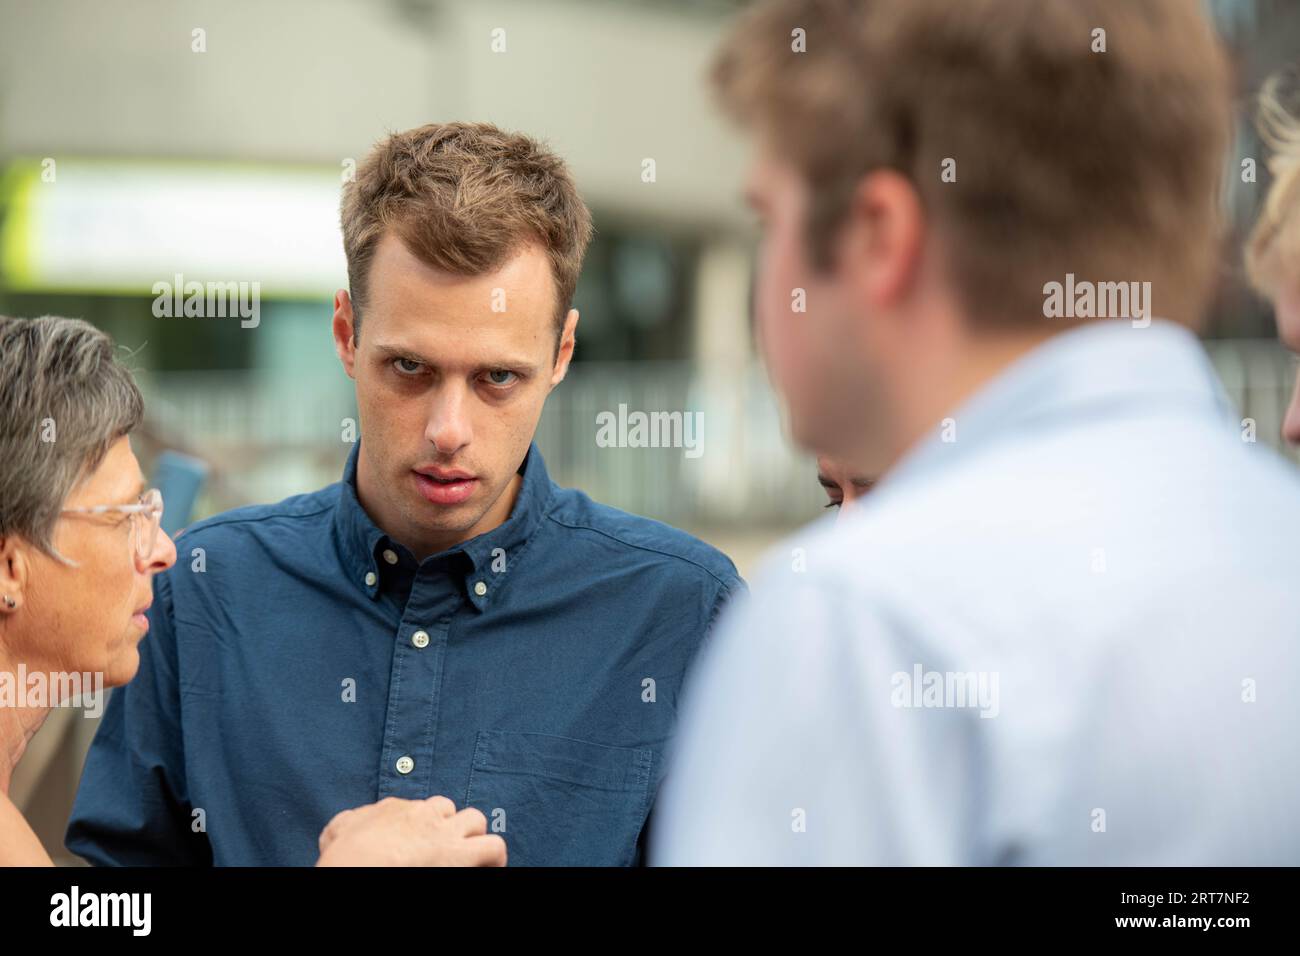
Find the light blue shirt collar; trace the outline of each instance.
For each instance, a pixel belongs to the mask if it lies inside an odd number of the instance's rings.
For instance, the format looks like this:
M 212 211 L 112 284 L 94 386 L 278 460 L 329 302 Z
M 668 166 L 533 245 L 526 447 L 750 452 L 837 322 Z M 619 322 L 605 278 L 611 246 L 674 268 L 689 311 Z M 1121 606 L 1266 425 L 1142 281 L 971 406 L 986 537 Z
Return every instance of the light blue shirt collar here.
M 1142 328 L 1120 320 L 1097 320 L 1059 334 L 1019 358 L 947 416 L 932 435 L 911 448 L 885 478 L 880 489 L 911 480 L 933 468 L 943 467 L 992 441 L 1030 429 L 1048 428 L 1090 417 L 1114 420 L 1175 412 L 1222 418 L 1227 428 L 1235 419 L 1235 410 L 1197 336 L 1182 325 L 1159 319 Z

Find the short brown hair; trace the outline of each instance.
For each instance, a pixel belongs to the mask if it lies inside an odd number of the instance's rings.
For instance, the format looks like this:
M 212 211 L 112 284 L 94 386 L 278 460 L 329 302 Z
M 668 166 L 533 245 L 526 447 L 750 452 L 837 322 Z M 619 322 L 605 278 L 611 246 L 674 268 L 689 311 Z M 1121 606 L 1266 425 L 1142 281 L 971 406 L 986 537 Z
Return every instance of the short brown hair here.
M 391 135 L 379 143 L 358 168 L 355 179 L 343 187 L 341 222 L 352 298 L 360 311 L 366 303 L 369 267 L 379 240 L 390 227 L 414 255 L 433 267 L 468 277 L 495 270 L 527 243 L 536 242 L 548 253 L 555 281 L 557 338 L 569 309 L 592 230 L 591 217 L 563 160 L 533 139 L 483 123 L 453 122 L 427 125 Z M 358 312 L 354 334 L 358 332 L 361 319 Z
M 711 75 L 726 109 L 800 170 L 811 188 L 807 238 L 813 263 L 825 269 L 832 240 L 859 178 L 876 169 L 895 169 L 912 180 L 945 246 L 955 287 L 972 321 L 1008 324 L 1043 320 L 1044 285 L 1070 274 L 1095 281 L 1148 279 L 1161 316 L 1196 324 L 1214 276 L 1221 182 L 1231 116 L 1226 58 L 1196 0 L 775 0 L 745 14 L 715 59 Z M 943 182 L 940 172 L 947 158 L 956 160 L 956 182 Z M 807 52 L 794 52 L 797 29 L 803 29 Z M 1092 52 L 1102 28 L 1106 52 Z

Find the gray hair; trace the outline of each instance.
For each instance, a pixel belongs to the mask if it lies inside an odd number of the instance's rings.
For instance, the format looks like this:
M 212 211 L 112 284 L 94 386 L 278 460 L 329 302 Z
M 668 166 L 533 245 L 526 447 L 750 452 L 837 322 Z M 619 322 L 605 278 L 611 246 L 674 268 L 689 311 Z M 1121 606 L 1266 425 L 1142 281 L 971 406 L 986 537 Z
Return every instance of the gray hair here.
M 116 359 L 114 342 L 108 335 L 82 320 L 53 317 L 27 319 L 0 317 L 0 537 L 19 536 L 52 557 L 62 560 L 53 547 L 53 532 L 69 493 L 100 465 L 113 443 L 139 425 L 143 416 L 143 400 L 130 371 Z

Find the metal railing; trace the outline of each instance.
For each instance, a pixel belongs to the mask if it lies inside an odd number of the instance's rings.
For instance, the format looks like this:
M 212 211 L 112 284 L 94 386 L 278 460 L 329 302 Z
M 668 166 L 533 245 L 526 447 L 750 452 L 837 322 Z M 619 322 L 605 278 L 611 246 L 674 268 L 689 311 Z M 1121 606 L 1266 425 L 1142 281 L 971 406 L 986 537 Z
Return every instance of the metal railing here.
M 550 397 L 536 436 L 553 479 L 613 506 L 687 527 L 788 527 L 816 517 L 825 497 L 816 484 L 813 459 L 790 446 L 781 427 L 779 406 L 760 367 L 705 368 L 689 363 L 575 364 L 566 380 Z M 346 429 L 357 418 L 350 382 L 268 381 L 249 374 L 185 373 L 145 379 L 151 430 L 160 442 L 202 456 L 213 464 L 213 481 L 198 510 L 202 515 L 253 501 L 272 501 L 336 481 L 350 448 Z M 1295 376 L 1295 360 L 1274 342 L 1228 339 L 1205 344 L 1229 394 L 1256 427 L 1257 441 L 1281 448 L 1279 432 Z M 662 447 L 632 447 L 638 437 L 631 428 L 618 426 L 621 405 L 626 423 L 634 413 L 694 414 L 700 432 L 673 431 L 681 442 Z M 614 424 L 615 447 L 598 445 L 602 421 Z M 697 440 L 694 448 L 683 447 L 687 436 Z

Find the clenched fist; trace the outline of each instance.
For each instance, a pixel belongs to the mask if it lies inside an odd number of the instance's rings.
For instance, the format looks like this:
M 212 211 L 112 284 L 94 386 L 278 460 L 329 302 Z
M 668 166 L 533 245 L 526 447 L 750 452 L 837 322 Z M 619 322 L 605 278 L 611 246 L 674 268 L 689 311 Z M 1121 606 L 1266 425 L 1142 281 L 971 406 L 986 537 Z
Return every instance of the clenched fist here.
M 457 813 L 453 801 L 441 795 L 423 800 L 410 800 L 388 797 L 376 803 L 339 812 L 321 832 L 319 866 L 505 866 L 507 857 L 506 844 L 500 836 L 486 834 L 486 819 L 480 811 L 469 807 Z

